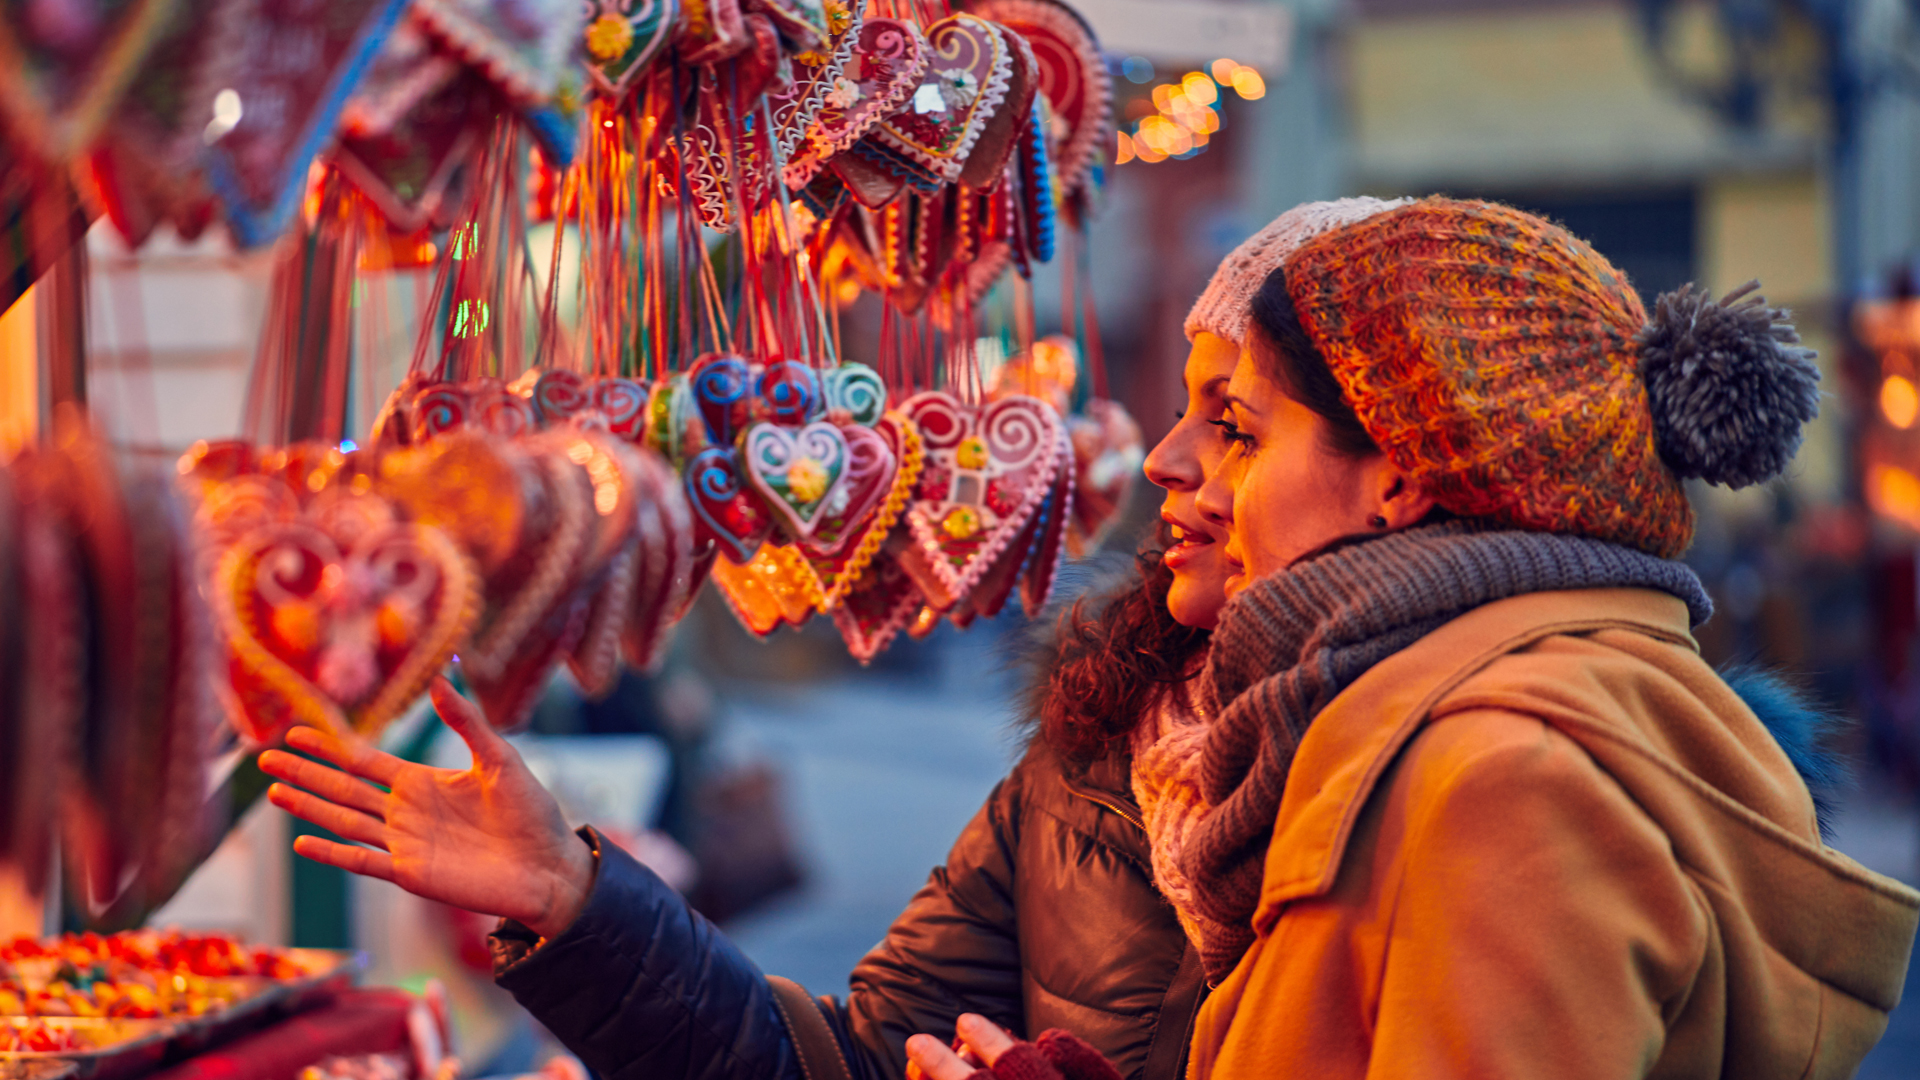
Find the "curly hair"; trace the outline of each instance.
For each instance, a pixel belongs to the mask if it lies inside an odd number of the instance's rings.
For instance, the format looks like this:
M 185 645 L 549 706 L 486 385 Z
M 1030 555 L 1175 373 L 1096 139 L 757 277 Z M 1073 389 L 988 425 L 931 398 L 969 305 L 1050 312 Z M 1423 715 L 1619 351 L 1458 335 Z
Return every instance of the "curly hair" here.
M 1137 573 L 1124 584 L 1090 601 L 1081 597 L 1059 617 L 1048 654 L 1040 658 L 1043 667 L 1031 690 L 1031 715 L 1038 720 L 1040 736 L 1070 774 L 1080 772 L 1124 744 L 1163 693 L 1176 690 L 1189 676 L 1206 647 L 1210 632 L 1178 624 L 1168 611 L 1167 598 L 1174 576 L 1161 560 L 1168 537 L 1163 524 L 1158 543 L 1135 556 Z

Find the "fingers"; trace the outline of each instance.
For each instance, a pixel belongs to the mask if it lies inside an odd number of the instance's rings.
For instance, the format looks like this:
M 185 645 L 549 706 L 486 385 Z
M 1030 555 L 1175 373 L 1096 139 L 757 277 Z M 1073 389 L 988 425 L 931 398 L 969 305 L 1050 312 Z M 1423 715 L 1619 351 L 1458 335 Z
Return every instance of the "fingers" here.
M 342 844 L 316 836 L 302 835 L 295 838 L 294 849 L 296 853 L 311 860 L 340 868 L 359 875 L 394 881 L 393 861 L 390 854 L 358 846 Z
M 296 816 L 352 840 L 386 848 L 385 825 L 378 819 L 331 803 L 285 784 L 273 784 L 268 791 L 269 802 Z
M 343 772 L 282 751 L 270 750 L 260 755 L 259 762 L 262 771 L 275 778 L 308 790 L 334 803 L 380 817 L 384 817 L 384 792 Z
M 951 1049 L 934 1036 L 919 1034 L 909 1038 L 905 1045 L 909 1056 L 910 1070 L 917 1069 L 923 1080 L 968 1080 L 976 1070 Z
M 407 762 L 362 743 L 346 741 L 312 727 L 295 727 L 287 734 L 287 744 L 294 749 L 315 755 L 355 775 L 389 787 L 408 766 Z
M 983 1017 L 976 1014 L 964 1014 L 957 1020 L 957 1030 L 967 1048 L 991 1068 L 1007 1050 L 1012 1048 L 1014 1041 L 1008 1033 Z
M 430 688 L 432 702 L 441 719 L 467 743 L 476 763 L 498 764 L 512 749 L 492 727 L 476 704 L 459 694 L 444 676 L 435 678 Z

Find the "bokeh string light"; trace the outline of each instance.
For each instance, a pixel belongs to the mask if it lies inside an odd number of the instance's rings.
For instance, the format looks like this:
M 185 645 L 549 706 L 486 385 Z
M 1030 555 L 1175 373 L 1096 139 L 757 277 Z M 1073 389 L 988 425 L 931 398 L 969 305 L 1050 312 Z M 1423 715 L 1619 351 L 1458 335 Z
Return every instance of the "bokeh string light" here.
M 1186 159 L 1205 151 L 1211 137 L 1221 129 L 1221 90 L 1230 88 L 1244 100 L 1257 100 L 1266 94 L 1264 79 L 1256 69 L 1222 57 L 1203 71 L 1190 71 L 1176 79 L 1153 86 L 1147 96 L 1135 99 L 1127 108 L 1124 120 L 1133 123 L 1130 131 L 1124 122 L 1118 131 L 1115 164 L 1137 161 L 1151 164 L 1173 159 Z M 1151 63 L 1140 57 L 1129 57 L 1120 65 L 1124 77 L 1138 85 L 1152 81 L 1154 73 Z

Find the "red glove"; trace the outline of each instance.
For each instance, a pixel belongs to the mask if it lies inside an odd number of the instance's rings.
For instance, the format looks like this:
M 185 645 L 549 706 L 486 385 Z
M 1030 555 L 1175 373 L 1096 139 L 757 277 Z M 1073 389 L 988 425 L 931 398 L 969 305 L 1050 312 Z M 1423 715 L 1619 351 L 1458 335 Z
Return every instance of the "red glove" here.
M 1048 1029 L 1033 1043 L 1016 1040 L 1011 1048 L 1002 1053 L 994 1066 L 977 1070 L 969 1080 L 1122 1080 L 1121 1074 L 1091 1045 L 1062 1029 Z

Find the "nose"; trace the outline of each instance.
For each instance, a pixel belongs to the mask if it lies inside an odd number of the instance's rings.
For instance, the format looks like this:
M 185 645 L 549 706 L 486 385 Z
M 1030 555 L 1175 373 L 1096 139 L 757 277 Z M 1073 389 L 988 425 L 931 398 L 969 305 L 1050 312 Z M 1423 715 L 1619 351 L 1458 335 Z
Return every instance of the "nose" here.
M 1234 492 L 1228 476 L 1229 469 L 1218 469 L 1201 484 L 1195 499 L 1196 509 L 1206 522 L 1223 529 L 1230 527 L 1233 521 L 1234 509 Z
M 1204 472 L 1195 450 L 1195 418 L 1183 417 L 1149 453 L 1144 464 L 1145 475 L 1154 484 L 1170 491 L 1192 491 L 1200 486 L 1204 478 Z

